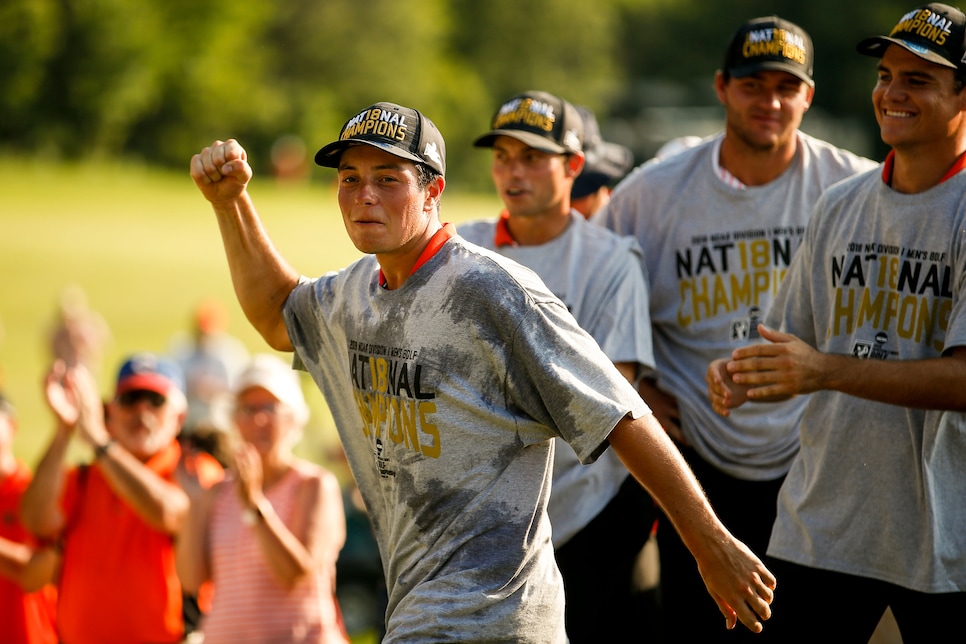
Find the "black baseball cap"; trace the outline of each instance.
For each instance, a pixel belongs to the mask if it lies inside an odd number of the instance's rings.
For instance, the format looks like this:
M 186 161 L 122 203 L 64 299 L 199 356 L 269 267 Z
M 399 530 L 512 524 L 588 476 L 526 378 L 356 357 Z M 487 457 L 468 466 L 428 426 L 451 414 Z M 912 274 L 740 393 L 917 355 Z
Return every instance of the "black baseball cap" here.
M 583 106 L 575 106 L 583 121 L 585 162 L 581 172 L 574 181 L 571 192 L 571 199 L 581 198 L 594 193 L 602 187 L 615 182 L 624 176 L 633 167 L 634 159 L 632 151 L 626 146 L 616 143 L 605 141 L 602 137 L 596 117 L 591 110 Z
M 516 139 L 535 149 L 550 153 L 566 154 L 583 152 L 583 124 L 580 115 L 574 106 L 564 99 L 543 91 L 527 91 L 511 98 L 502 104 L 492 118 L 490 131 L 476 139 L 473 144 L 476 147 L 491 147 L 498 136 L 508 136 Z
M 901 17 L 888 36 L 878 36 L 867 38 L 858 43 L 856 48 L 859 53 L 869 56 L 881 58 L 890 44 L 898 45 L 919 57 L 936 64 L 954 69 L 961 73 L 966 72 L 966 14 L 957 8 L 939 3 L 931 3 L 907 13 Z
M 319 166 L 337 168 L 343 151 L 351 145 L 363 144 L 375 147 L 395 156 L 426 165 L 445 177 L 445 141 L 435 124 L 417 110 L 388 102 L 380 102 L 366 108 L 348 120 L 341 129 L 338 140 L 328 144 L 319 150 L 315 156 L 315 161 Z
M 734 34 L 726 51 L 724 68 L 732 78 L 742 78 L 762 71 L 771 70 L 784 71 L 790 73 L 809 85 L 814 86 L 813 74 L 814 52 L 811 38 L 806 31 L 794 23 L 773 15 L 751 19 L 744 23 Z

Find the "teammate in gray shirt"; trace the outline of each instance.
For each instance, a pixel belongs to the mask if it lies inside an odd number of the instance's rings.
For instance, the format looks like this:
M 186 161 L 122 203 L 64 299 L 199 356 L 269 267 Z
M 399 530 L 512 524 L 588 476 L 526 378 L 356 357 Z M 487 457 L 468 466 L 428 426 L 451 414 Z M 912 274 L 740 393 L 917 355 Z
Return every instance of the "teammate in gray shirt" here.
M 461 224 L 457 230 L 463 238 L 512 259 L 534 270 L 632 384 L 644 368 L 654 368 L 646 284 L 641 266 L 641 253 L 636 241 L 591 224 L 571 206 L 570 197 L 575 178 L 583 174 L 582 136 L 578 134 L 586 123 L 575 106 L 548 92 L 530 91 L 509 98 L 497 110 L 491 122 L 492 129 L 475 140 L 475 146 L 492 149 L 491 176 L 505 208 L 498 218 Z M 634 578 L 637 559 L 652 530 L 656 515 L 655 505 L 611 449 L 590 465 L 583 465 L 570 445 L 556 438 L 549 512 L 556 558 L 565 585 L 567 633 L 571 643 L 628 640 L 645 634 L 651 625 L 642 623 L 643 595 L 635 590 Z M 588 558 L 587 551 L 599 553 Z
M 716 411 L 727 415 L 744 402 L 798 396 L 805 406 L 800 428 L 801 448 L 782 488 L 767 560 L 781 578 L 782 598 L 765 642 L 867 642 L 886 608 L 890 607 L 905 643 L 957 640 L 966 604 L 966 415 L 966 171 L 966 14 L 948 5 L 930 4 L 904 14 L 889 35 L 860 41 L 857 51 L 880 59 L 872 100 L 882 139 L 893 148 L 882 166 L 830 188 L 818 202 L 802 244 L 760 332 L 767 343 L 740 348 L 708 370 L 709 390 Z M 830 593 L 843 601 L 834 626 L 815 617 L 815 602 Z
M 641 393 L 688 460 L 715 508 L 731 530 L 754 549 L 765 549 L 775 517 L 776 495 L 798 448 L 798 429 L 802 400 L 743 408 L 726 419 L 715 414 L 708 403 L 704 378 L 708 364 L 741 346 L 759 342 L 756 326 L 766 313 L 801 239 L 816 199 L 831 184 L 876 164 L 803 133 L 798 128 L 814 96 L 812 41 L 801 27 L 771 15 L 745 22 L 734 34 L 727 49 L 723 69 L 715 74 L 715 88 L 725 111 L 725 132 L 677 154 L 639 167 L 615 188 L 611 201 L 593 220 L 619 233 L 635 235 L 642 247 L 648 276 L 657 378 L 641 381 Z M 702 579 L 694 573 L 688 551 L 672 531 L 657 531 L 661 565 L 661 588 L 666 622 L 686 641 L 710 641 L 719 629 L 717 616 L 705 600 Z

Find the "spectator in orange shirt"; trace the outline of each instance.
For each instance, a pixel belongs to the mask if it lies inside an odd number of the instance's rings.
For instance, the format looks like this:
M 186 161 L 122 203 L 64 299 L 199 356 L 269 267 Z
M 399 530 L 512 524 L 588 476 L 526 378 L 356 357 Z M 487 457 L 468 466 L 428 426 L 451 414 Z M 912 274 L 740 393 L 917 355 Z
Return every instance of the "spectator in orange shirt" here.
M 10 402 L 0 393 L 0 617 L 0 642 L 7 644 L 57 644 L 55 621 L 56 590 L 52 583 L 59 559 L 55 550 L 48 545 L 41 545 L 23 528 L 19 514 L 20 499 L 31 478 L 31 472 L 25 464 L 13 455 L 13 439 L 17 428 L 15 410 Z
M 144 642 L 177 644 L 185 637 L 185 626 L 182 611 L 182 588 L 175 570 L 173 541 L 188 511 L 188 498 L 174 481 L 174 471 L 182 455 L 176 438 L 187 411 L 182 373 L 173 361 L 142 352 L 125 361 L 118 374 L 115 393 L 104 409 L 91 371 L 82 365 L 70 367 L 57 360 L 45 379 L 45 394 L 57 421 L 57 429 L 23 497 L 21 509 L 25 527 L 47 539 L 63 539 L 63 557 L 59 588 L 58 629 L 61 640 L 73 644 L 100 644 Z M 93 450 L 94 462 L 67 470 L 64 466 L 69 444 L 74 433 Z M 221 467 L 209 455 L 199 454 L 188 464 L 207 485 L 222 477 Z

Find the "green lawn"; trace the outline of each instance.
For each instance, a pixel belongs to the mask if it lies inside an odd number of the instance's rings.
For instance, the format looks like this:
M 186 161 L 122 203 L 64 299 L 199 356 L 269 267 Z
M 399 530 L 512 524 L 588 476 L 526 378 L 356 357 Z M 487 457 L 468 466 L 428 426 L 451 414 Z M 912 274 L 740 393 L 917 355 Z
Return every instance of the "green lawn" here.
M 61 291 L 68 285 L 78 285 L 86 292 L 90 305 L 105 317 L 113 335 L 105 357 L 102 392 L 110 393 L 113 373 L 122 357 L 136 350 L 164 351 L 172 335 L 188 326 L 191 310 L 202 298 L 219 297 L 230 307 L 230 330 L 254 352 L 268 348 L 248 325 L 235 300 L 214 215 L 186 172 L 168 173 L 120 164 L 71 166 L 0 159 L 0 386 L 17 407 L 20 424 L 15 450 L 32 467 L 46 446 L 53 424 L 42 399 L 41 382 L 49 362 L 47 336 Z M 301 273 L 312 276 L 341 267 L 360 256 L 345 234 L 332 186 L 323 184 L 334 173 L 316 168 L 315 183 L 304 187 L 281 187 L 266 179 L 254 179 L 249 189 L 276 245 Z M 305 388 L 315 413 L 299 451 L 304 457 L 323 462 L 325 448 L 335 444 L 334 430 L 320 394 L 310 384 Z M 443 220 L 458 222 L 470 218 L 495 216 L 501 206 L 495 195 L 460 195 L 450 186 L 443 201 Z

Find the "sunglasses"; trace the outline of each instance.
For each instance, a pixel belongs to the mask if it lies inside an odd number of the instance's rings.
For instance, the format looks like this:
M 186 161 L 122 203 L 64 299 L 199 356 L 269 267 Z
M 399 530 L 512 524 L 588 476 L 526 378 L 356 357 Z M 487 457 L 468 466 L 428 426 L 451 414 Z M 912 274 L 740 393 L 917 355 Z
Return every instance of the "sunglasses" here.
M 127 407 L 134 406 L 145 400 L 154 408 L 161 408 L 166 402 L 166 396 L 157 392 L 146 390 L 130 390 L 119 395 L 117 399 L 120 405 Z

